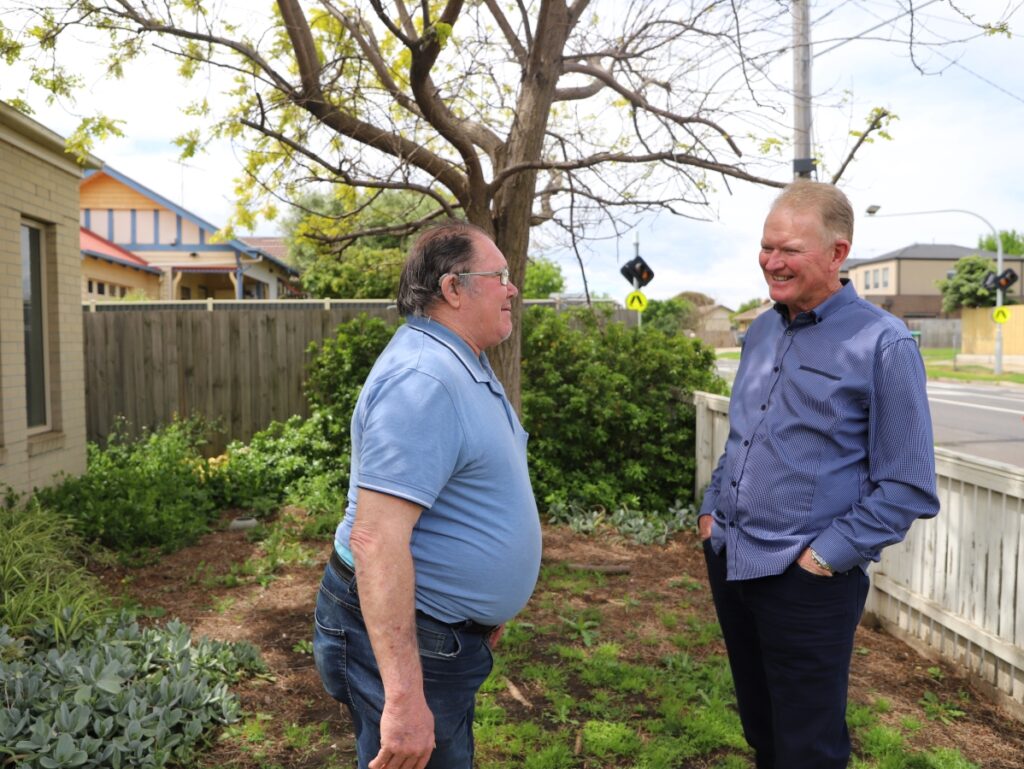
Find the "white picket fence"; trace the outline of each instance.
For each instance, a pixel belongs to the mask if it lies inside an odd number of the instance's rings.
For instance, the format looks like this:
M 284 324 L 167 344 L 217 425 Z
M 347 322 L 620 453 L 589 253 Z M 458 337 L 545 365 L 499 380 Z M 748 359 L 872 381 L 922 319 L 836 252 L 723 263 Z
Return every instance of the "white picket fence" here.
M 924 654 L 957 664 L 1019 719 L 1024 717 L 1024 472 L 1020 468 L 939 448 L 935 449 L 937 484 L 941 507 L 937 518 L 916 522 L 904 542 L 886 549 L 879 563 L 871 567 L 867 614 Z M 694 394 L 696 409 L 696 490 L 699 495 L 709 482 L 728 435 L 728 398 L 700 392 Z

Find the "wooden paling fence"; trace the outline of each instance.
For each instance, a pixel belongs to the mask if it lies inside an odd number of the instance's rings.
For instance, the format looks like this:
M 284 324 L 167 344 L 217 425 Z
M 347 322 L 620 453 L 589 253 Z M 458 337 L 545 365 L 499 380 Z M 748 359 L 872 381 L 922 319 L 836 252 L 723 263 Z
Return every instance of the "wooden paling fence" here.
M 219 454 L 230 439 L 246 441 L 274 420 L 284 420 L 293 415 L 309 415 L 302 387 L 310 358 L 308 346 L 334 336 L 338 325 L 363 313 L 398 321 L 392 301 L 292 301 L 286 302 L 216 302 L 86 305 L 84 315 L 87 416 L 87 436 L 90 441 L 104 442 L 121 416 L 128 422 L 130 434 L 170 422 L 174 416 L 200 415 L 219 424 L 221 431 L 211 435 L 209 450 Z
M 872 566 L 867 612 L 888 630 L 925 654 L 941 658 L 961 666 L 1013 714 L 1024 719 L 1024 495 L 1024 470 L 1007 464 L 976 458 L 940 448 L 936 450 L 936 475 L 941 508 L 937 518 L 915 522 L 904 542 L 885 549 L 880 562 Z M 728 398 L 696 392 L 697 494 L 706 487 L 728 437 Z
M 174 416 L 199 415 L 217 424 L 220 430 L 209 435 L 208 452 L 219 454 L 230 440 L 247 441 L 275 420 L 282 421 L 293 415 L 308 416 L 309 410 L 303 391 L 310 356 L 308 346 L 334 336 L 339 324 L 364 313 L 395 323 L 399 321 L 393 300 L 323 300 L 239 301 L 210 300 L 142 303 L 90 303 L 83 306 L 86 382 L 87 439 L 103 444 L 120 418 L 126 419 L 130 436 L 170 422 Z M 560 311 L 577 304 L 566 300 L 526 300 L 524 304 L 548 306 Z M 635 313 L 619 308 L 612 311 L 612 321 L 636 325 Z

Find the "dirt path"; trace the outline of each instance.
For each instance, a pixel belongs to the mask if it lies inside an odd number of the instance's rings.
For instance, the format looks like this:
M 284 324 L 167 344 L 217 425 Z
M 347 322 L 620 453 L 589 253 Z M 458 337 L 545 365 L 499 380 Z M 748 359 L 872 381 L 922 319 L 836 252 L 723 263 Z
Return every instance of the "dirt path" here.
M 272 672 L 272 680 L 251 681 L 236 689 L 252 724 L 215 743 L 202 758 L 204 767 L 349 767 L 355 763 L 348 720 L 322 690 L 308 646 L 313 601 L 330 545 L 326 541 L 313 558 L 315 565 L 286 567 L 265 588 L 255 583 L 226 588 L 216 578 L 260 553 L 242 532 L 223 531 L 206 536 L 199 544 L 140 569 L 110 571 L 103 575 L 107 585 L 146 607 L 159 607 L 192 626 L 194 635 L 227 640 L 246 640 L 258 646 Z M 896 726 L 908 715 L 924 724 L 911 743 L 917 748 L 953 747 L 984 769 L 1021 769 L 1024 765 L 1024 725 L 1007 717 L 951 668 L 922 658 L 904 644 L 882 632 L 862 627 L 858 632 L 851 676 L 851 700 L 864 705 L 885 697 L 892 705 L 882 722 Z M 573 535 L 567 528 L 545 528 L 545 563 L 622 564 L 629 574 L 608 579 L 603 587 L 568 599 L 601 606 L 608 635 L 636 628 L 638 615 L 654 621 L 658 608 L 680 603 L 680 581 L 690 583 L 684 599 L 703 620 L 714 620 L 699 549 L 692 534 L 679 535 L 665 547 L 640 547 L 611 536 L 590 538 Z M 927 690 L 935 693 L 941 701 L 959 702 L 966 714 L 947 724 L 926 718 L 919 702 Z M 628 597 L 632 610 L 619 612 Z M 531 605 L 525 614 L 542 610 Z M 640 656 L 651 650 L 636 650 Z

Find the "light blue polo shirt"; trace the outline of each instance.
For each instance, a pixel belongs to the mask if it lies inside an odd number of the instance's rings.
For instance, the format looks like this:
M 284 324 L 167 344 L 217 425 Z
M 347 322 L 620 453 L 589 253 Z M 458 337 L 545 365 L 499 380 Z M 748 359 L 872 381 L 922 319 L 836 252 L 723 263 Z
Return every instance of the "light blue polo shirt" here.
M 526 603 L 536 584 L 541 558 L 541 528 L 527 468 L 526 434 L 484 354 L 478 355 L 452 330 L 430 319 L 410 316 L 377 360 L 362 389 L 351 421 L 352 455 L 347 513 L 336 531 L 335 548 L 347 557 L 352 525 L 355 519 L 357 489 L 362 488 L 400 497 L 424 508 L 412 534 L 411 548 L 416 574 L 416 608 L 447 623 L 469 619 L 485 624 L 501 624 L 515 615 Z

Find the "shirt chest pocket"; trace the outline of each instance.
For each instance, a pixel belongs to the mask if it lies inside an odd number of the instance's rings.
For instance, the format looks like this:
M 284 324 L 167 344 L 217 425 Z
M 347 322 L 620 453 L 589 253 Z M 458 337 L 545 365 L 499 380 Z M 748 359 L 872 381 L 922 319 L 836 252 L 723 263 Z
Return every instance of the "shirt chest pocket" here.
M 846 415 L 847 409 L 844 379 L 839 373 L 823 367 L 801 364 L 791 380 L 792 388 L 787 395 L 791 400 L 790 406 L 794 413 L 807 420 L 810 427 L 823 430 L 831 430 L 836 423 Z

